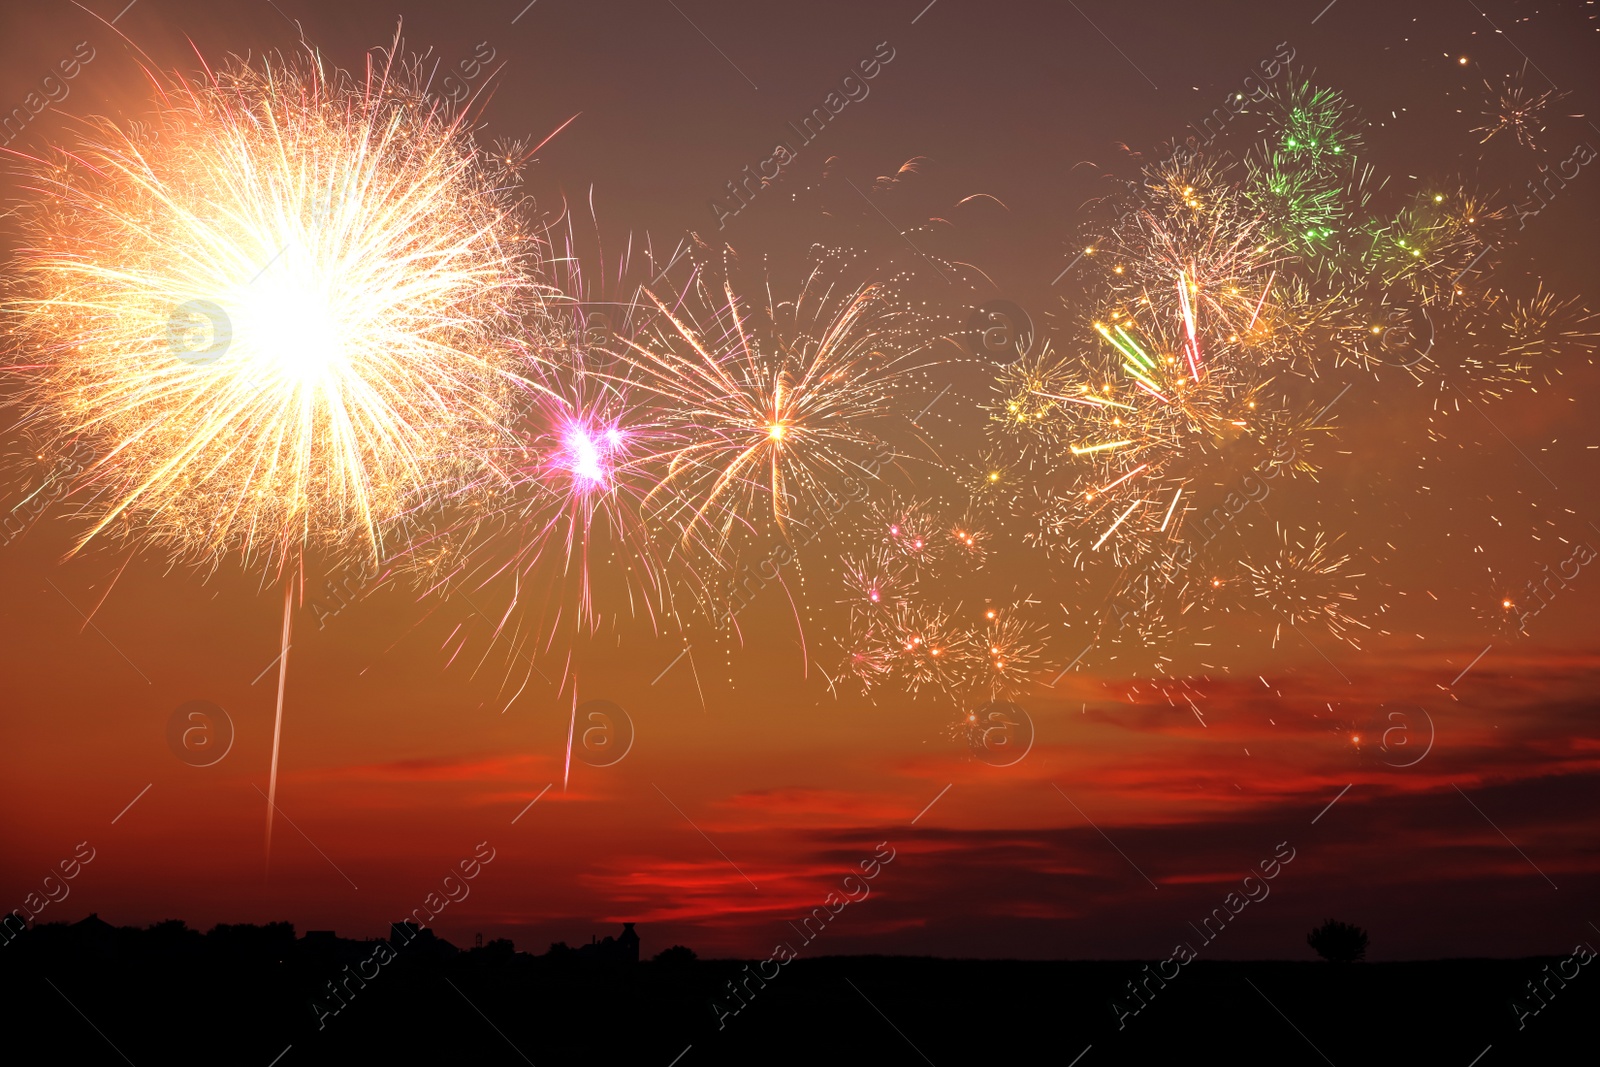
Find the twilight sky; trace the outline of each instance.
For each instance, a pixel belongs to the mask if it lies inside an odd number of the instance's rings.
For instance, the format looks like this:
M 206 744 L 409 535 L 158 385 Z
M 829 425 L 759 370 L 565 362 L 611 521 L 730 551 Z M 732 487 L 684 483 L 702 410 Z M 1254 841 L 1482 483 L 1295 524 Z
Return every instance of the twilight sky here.
M 1365 571 L 1361 648 L 1234 613 L 1218 622 L 1213 651 L 1175 651 L 1183 681 L 1157 687 L 1081 636 L 1097 602 L 1051 604 L 1050 669 L 1021 701 L 1037 728 L 1033 748 L 1014 766 L 990 766 L 949 737 L 950 710 L 924 698 L 834 696 L 779 589 L 751 604 L 739 642 L 656 636 L 634 621 L 572 646 L 579 700 L 613 700 L 634 722 L 634 746 L 613 766 L 563 765 L 572 698 L 535 678 L 514 701 L 523 667 L 478 642 L 452 658 L 457 633 L 482 624 L 468 604 L 383 587 L 325 620 L 300 612 L 291 655 L 275 849 L 265 878 L 261 853 L 282 592 L 228 566 L 206 580 L 157 558 L 100 551 L 63 563 L 75 526 L 61 506 L 0 547 L 0 900 L 15 907 L 84 839 L 97 857 L 39 920 L 258 922 L 371 937 L 424 901 L 449 869 L 487 840 L 496 859 L 433 924 L 458 945 L 502 935 L 531 951 L 637 920 L 647 954 L 681 941 L 705 955 L 762 955 L 884 840 L 897 857 L 813 951 L 1045 958 L 1162 956 L 1280 841 L 1296 851 L 1269 898 L 1207 951 L 1218 958 L 1305 958 L 1304 931 L 1329 915 L 1367 927 L 1374 959 L 1563 953 L 1582 935 L 1599 882 L 1600 642 L 1586 567 L 1512 636 L 1494 618 L 1500 603 L 1600 538 L 1596 368 L 1578 357 L 1551 381 L 1475 409 L 1436 384 L 1335 369 L 1317 394 L 1337 401 L 1337 454 L 1319 478 L 1276 491 L 1248 521 L 1306 526 L 1331 513 Z M 1528 203 L 1527 182 L 1600 138 L 1596 4 L 1511 2 L 1114 4 L 741 4 L 726 0 L 409 4 L 139 0 L 116 25 L 161 67 L 295 46 L 298 23 L 332 63 L 354 69 L 403 22 L 407 45 L 454 63 L 485 41 L 496 51 L 486 135 L 538 142 L 576 114 L 530 166 L 526 182 L 544 211 L 591 210 L 609 248 L 648 238 L 669 252 L 686 228 L 792 280 L 811 240 L 847 241 L 885 259 L 904 251 L 898 229 L 922 223 L 930 251 L 972 263 L 1042 324 L 1058 305 L 1082 207 L 1126 156 L 1186 132 L 1285 41 L 1298 69 L 1344 91 L 1373 122 L 1365 155 L 1397 184 L 1458 179 L 1501 202 Z M 76 5 L 52 2 L 0 12 L 0 109 L 21 101 L 82 40 L 95 49 L 59 109 L 35 118 L 9 150 L 38 152 L 78 114 L 138 117 L 149 87 L 128 43 Z M 1586 168 L 1530 219 L 1500 271 L 1593 301 L 1600 179 Z M 894 56 L 775 186 L 719 231 L 711 201 L 883 42 Z M 1520 71 L 1531 86 L 1565 89 L 1538 152 L 1477 144 L 1484 85 Z M 168 719 L 191 699 L 221 705 L 237 733 L 215 766 L 187 766 L 168 748 Z M 943 430 L 959 441 L 985 388 L 967 364 L 954 369 Z M 992 596 L 1034 593 L 1026 565 L 997 565 Z M 865 189 L 915 156 L 926 160 L 898 184 L 855 199 L 840 179 Z M 811 589 L 811 620 L 831 611 L 831 594 Z M 0 215 L 0 252 L 15 249 L 17 231 Z M 108 20 L 126 1 L 93 2 Z M 559 677 L 563 651 L 538 663 Z

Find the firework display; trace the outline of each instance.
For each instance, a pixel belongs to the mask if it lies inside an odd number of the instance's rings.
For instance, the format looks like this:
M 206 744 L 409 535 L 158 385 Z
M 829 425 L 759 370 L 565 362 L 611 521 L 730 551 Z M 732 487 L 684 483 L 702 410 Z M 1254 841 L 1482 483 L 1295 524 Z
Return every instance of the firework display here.
M 1330 520 L 1279 525 L 1258 505 L 1275 490 L 1313 484 L 1340 461 L 1335 373 L 1429 388 L 1440 416 L 1550 381 L 1595 348 L 1594 317 L 1577 297 L 1499 286 L 1492 269 L 1513 241 L 1507 210 L 1459 179 L 1406 185 L 1367 156 L 1370 128 L 1345 93 L 1298 74 L 1262 92 L 1222 144 L 1178 143 L 1090 204 L 1072 240 L 1082 264 L 1056 313 L 989 346 L 994 311 L 974 296 L 982 272 L 923 252 L 911 269 L 838 247 L 813 247 L 793 289 L 697 237 L 663 264 L 604 255 L 572 218 L 536 218 L 516 190 L 533 154 L 520 139 L 481 152 L 463 115 L 428 96 L 420 67 L 395 47 L 360 78 L 325 71 L 318 59 L 225 65 L 219 74 L 175 83 L 150 125 L 87 121 L 71 150 L 33 165 L 19 296 L 10 303 L 19 430 L 69 478 L 87 542 L 114 535 L 213 568 L 229 553 L 284 574 L 310 549 L 417 566 L 428 594 L 461 594 L 529 670 L 610 622 L 642 618 L 653 634 L 741 643 L 744 609 L 765 590 L 798 629 L 805 668 L 817 639 L 838 655 L 823 671 L 832 689 L 938 700 L 970 731 L 978 704 L 1016 699 L 1098 646 L 1104 662 L 1163 689 L 1214 663 L 1217 618 L 1247 614 L 1278 644 L 1289 629 L 1311 643 L 1383 631 L 1384 584 Z M 1482 140 L 1534 146 L 1555 96 L 1510 79 L 1494 90 Z M 985 380 L 976 400 L 956 384 L 974 365 Z M 445 643 L 453 661 L 472 635 L 464 624 Z
M 1554 295 L 1536 281 L 1529 292 L 1508 292 L 1492 282 L 1493 263 L 1513 242 L 1506 211 L 1456 180 L 1401 194 L 1366 155 L 1366 125 L 1344 93 L 1293 76 L 1249 107 L 1256 140 L 1240 146 L 1180 143 L 1093 204 L 1076 241 L 1081 252 L 1080 291 L 1065 298 L 1051 334 L 999 366 L 987 405 L 989 447 L 964 479 L 974 505 L 996 518 L 1011 552 L 1041 553 L 1071 633 L 1108 652 L 1128 671 L 1159 676 L 1213 666 L 1215 619 L 1238 612 L 1261 617 L 1276 644 L 1290 628 L 1314 646 L 1325 636 L 1354 644 L 1367 629 L 1381 633 L 1384 589 L 1352 553 L 1335 550 L 1337 531 L 1281 532 L 1255 504 L 1283 486 L 1316 480 L 1336 450 L 1339 393 L 1325 388 L 1335 371 L 1406 380 L 1435 391 L 1441 415 L 1547 383 L 1595 347 L 1594 318 L 1578 299 Z M 1517 130 L 1547 101 L 1534 100 L 1504 125 Z

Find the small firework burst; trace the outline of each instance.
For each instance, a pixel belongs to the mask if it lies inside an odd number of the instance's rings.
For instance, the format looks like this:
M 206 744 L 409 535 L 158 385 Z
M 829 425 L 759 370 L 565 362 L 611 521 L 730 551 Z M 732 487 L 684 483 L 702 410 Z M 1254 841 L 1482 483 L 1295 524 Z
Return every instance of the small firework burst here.
M 1104 294 L 1098 305 L 1121 309 L 1126 314 L 1150 315 L 1162 330 L 1167 323 L 1191 323 L 1197 315 L 1232 328 L 1250 320 L 1283 252 L 1265 232 L 1263 216 L 1240 195 L 1233 168 L 1207 158 L 1186 156 L 1145 167 L 1140 183 L 1109 198 L 1096 214 L 1109 209 L 1115 222 L 1089 240 L 1100 269 L 1094 283 Z
M 573 353 L 529 353 L 518 382 L 524 393 L 522 416 L 510 426 L 510 440 L 496 456 L 494 489 L 502 504 L 497 515 L 510 527 L 509 536 L 484 541 L 465 579 L 474 586 L 506 571 L 516 575 L 510 603 L 544 616 L 528 633 L 548 642 L 565 624 L 593 631 L 605 615 L 646 614 L 654 624 L 671 611 L 673 584 L 668 571 L 687 581 L 693 572 L 680 567 L 684 557 L 646 521 L 645 503 L 682 439 L 659 425 L 655 415 L 623 381 L 605 379 L 587 370 Z
M 1302 167 L 1327 171 L 1332 170 L 1359 151 L 1362 145 L 1361 120 L 1341 92 L 1330 88 L 1314 86 L 1308 81 L 1293 82 L 1287 90 L 1272 94 L 1267 112 L 1271 117 L 1272 127 L 1270 131 L 1278 151 Z
M 1001 367 L 992 386 L 997 398 L 988 404 L 990 438 L 1010 447 L 1019 457 L 1028 458 L 1035 453 L 1051 457 L 1061 450 L 1063 437 L 1074 420 L 1068 408 L 1080 402 L 1077 395 L 1090 387 L 1082 382 L 1079 361 L 1054 354 L 1047 344 L 1037 352 L 1025 355 Z
M 971 656 L 970 638 L 952 624 L 948 612 L 941 609 L 911 604 L 900 604 L 886 628 L 890 654 L 891 675 L 908 693 L 915 694 L 924 689 L 930 689 L 948 696 L 957 692 L 965 679 Z
M 1258 308 L 1253 320 L 1226 336 L 1227 344 L 1238 347 L 1241 358 L 1258 365 L 1280 362 L 1297 373 L 1309 375 L 1315 372 L 1327 331 L 1327 324 L 1339 305 L 1338 296 L 1315 291 L 1305 278 L 1280 276 Z
M 924 361 L 929 340 L 920 317 L 905 308 L 882 283 L 848 286 L 839 280 L 836 262 L 816 261 L 796 300 L 751 303 L 734 288 L 735 262 L 726 262 L 718 278 L 705 263 L 683 293 L 670 301 L 645 290 L 654 319 L 634 337 L 621 339 L 618 356 L 635 388 L 654 394 L 666 425 L 686 440 L 674 455 L 658 489 L 661 517 L 682 527 L 686 539 L 700 526 L 719 543 L 768 521 L 786 531 L 792 516 L 833 498 L 829 483 L 867 473 L 867 462 L 886 447 L 878 432 L 895 411 L 895 392 Z
M 1281 152 L 1274 151 L 1264 158 L 1251 158 L 1248 162 L 1244 195 L 1268 220 L 1267 231 L 1274 241 L 1299 254 L 1309 254 L 1325 247 L 1336 235 L 1348 211 L 1343 195 L 1344 185 L 1337 178 L 1289 162 Z
M 1011 766 L 1026 756 L 1034 741 L 1034 728 L 1031 718 L 1023 707 L 1010 701 L 991 699 L 967 708 L 948 727 L 948 735 L 954 740 L 965 743 L 972 757 L 995 766 Z
M 1543 605 L 1535 594 L 1533 585 L 1525 580 L 1519 583 L 1495 568 L 1490 567 L 1480 588 L 1474 591 L 1473 600 L 1474 615 L 1491 631 L 1500 637 L 1508 639 L 1527 636 L 1528 623 L 1534 613 Z
M 1053 464 L 1041 459 L 1027 459 L 1014 455 L 1006 447 L 998 447 L 981 452 L 977 462 L 952 471 L 961 487 L 965 489 L 971 505 L 971 514 L 985 519 L 1002 521 L 1016 514 L 1022 506 L 1029 487 L 1038 478 L 1047 474 Z
M 1335 428 L 1334 417 L 1328 415 L 1323 404 L 1314 412 L 1304 406 L 1292 406 L 1285 400 L 1275 405 L 1261 405 L 1252 423 L 1252 430 L 1261 450 L 1253 465 L 1264 477 L 1275 478 L 1281 474 L 1315 476 L 1320 469 L 1317 459 L 1317 452 L 1330 438 Z
M 875 617 L 890 615 L 914 592 L 915 578 L 901 555 L 889 545 L 872 545 L 859 555 L 846 555 L 841 561 L 846 597 L 841 601 L 849 606 L 853 617 L 860 615 Z
M 1485 268 L 1480 258 L 1488 245 L 1485 238 L 1502 216 L 1470 190 L 1451 185 L 1418 192 L 1389 219 L 1373 218 L 1359 228 L 1364 245 L 1359 267 L 1368 283 L 1386 287 L 1406 286 L 1424 302 L 1450 296 L 1465 271 Z
M 911 567 L 918 569 L 930 567 L 945 555 L 949 546 L 943 530 L 944 524 L 936 513 L 930 501 L 911 499 L 895 494 L 888 501 L 871 507 L 867 521 L 869 538 L 887 549 Z
M 1349 555 L 1335 555 L 1334 544 L 1319 530 L 1308 543 L 1292 540 L 1286 531 L 1280 531 L 1281 539 L 1278 552 L 1260 564 L 1244 563 L 1257 609 L 1276 620 L 1274 644 L 1280 639 L 1282 625 L 1286 623 L 1293 628 L 1306 623 L 1321 624 L 1332 635 L 1357 647 L 1351 628 L 1369 629 L 1368 624 L 1350 614 L 1359 597 L 1351 587 L 1354 580 L 1365 575 L 1346 571 Z
M 981 567 L 986 560 L 990 533 L 969 513 L 950 526 L 948 534 L 954 558 L 973 568 Z
M 493 142 L 487 155 L 492 165 L 510 180 L 520 180 L 531 158 L 528 139 L 523 138 L 500 138 Z
M 1560 299 L 1543 289 L 1542 282 L 1533 295 L 1524 299 L 1508 298 L 1504 315 L 1499 324 L 1502 332 L 1501 346 L 1505 357 L 1524 364 L 1548 380 L 1547 374 L 1560 369 L 1545 366 L 1558 358 L 1592 354 L 1600 337 L 1600 320 L 1577 297 Z
M 885 623 L 872 620 L 853 629 L 840 666 L 840 675 L 852 681 L 862 694 L 870 694 L 877 686 L 890 680 L 896 663 L 895 648 Z
M 1014 695 L 1022 690 L 1034 670 L 1038 669 L 1045 654 L 1045 626 L 1028 619 L 1015 607 L 990 606 L 984 611 L 983 627 L 972 640 L 974 664 L 981 665 L 982 676 L 974 679 L 974 689 L 988 693 L 991 700 Z
M 1535 91 L 1525 84 L 1523 71 L 1502 79 L 1498 86 L 1485 80 L 1484 124 L 1471 130 L 1482 135 L 1479 144 L 1485 144 L 1498 135 L 1505 134 L 1513 138 L 1519 146 L 1537 150 L 1537 138 L 1543 135 L 1547 128 L 1546 113 L 1550 106 L 1568 94 L 1555 90 Z

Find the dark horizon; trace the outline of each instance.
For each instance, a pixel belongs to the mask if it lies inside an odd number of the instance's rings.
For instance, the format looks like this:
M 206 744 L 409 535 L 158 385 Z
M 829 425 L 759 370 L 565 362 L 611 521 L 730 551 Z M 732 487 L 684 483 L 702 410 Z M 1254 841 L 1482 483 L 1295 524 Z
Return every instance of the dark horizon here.
M 151 935 L 150 946 L 162 947 L 155 937 L 243 938 L 268 942 L 282 938 L 290 943 L 369 945 L 378 941 L 395 941 L 394 933 L 406 920 L 389 924 L 389 935 L 347 936 L 332 930 L 300 929 L 290 920 L 276 920 L 265 923 L 220 923 L 207 930 L 189 927 L 182 919 L 170 918 L 142 927 L 110 924 L 94 912 L 76 919 L 56 919 L 12 932 L 4 943 L 34 946 L 23 939 L 38 931 L 50 935 L 94 930 L 93 921 L 103 923 L 118 935 Z M 424 926 L 418 933 L 452 954 L 487 949 L 532 959 L 545 959 L 567 955 L 580 959 L 583 949 L 614 940 L 615 933 L 590 932 L 591 941 L 552 941 L 543 952 L 516 947 L 512 939 L 483 939 L 481 932 L 473 935 L 474 945 L 457 945 Z M 875 953 L 806 955 L 797 951 L 793 958 L 814 961 L 878 958 L 904 960 L 926 959 L 954 963 L 1148 963 L 1144 957 L 1096 957 L 1048 959 L 983 956 L 972 957 Z M 672 963 L 659 958 L 686 948 L 693 955 L 685 962 L 722 963 L 748 963 L 759 957 L 701 956 L 691 946 L 674 942 L 646 951 L 644 934 L 640 934 L 637 963 Z M 1506 962 L 1565 958 L 1571 952 L 1513 957 L 1468 956 L 1422 959 L 1360 960 L 1366 965 L 1502 960 Z M 1298 945 L 1305 950 L 1297 960 L 1272 957 L 1229 959 L 1231 963 L 1302 963 L 1326 965 L 1329 961 L 1307 946 L 1303 934 Z M 803 949 L 811 944 L 802 934 L 795 938 Z M 1202 935 L 1189 940 L 1208 944 Z M 1593 949 L 1588 940 L 1577 943 Z M 624 922 L 623 927 L 636 927 L 636 923 Z M 609 962 L 597 956 L 592 962 Z
M 1313 961 L 1022 961 L 826 955 L 778 960 L 700 959 L 681 945 L 642 956 L 627 927 L 613 940 L 528 954 L 495 940 L 462 950 L 396 923 L 389 939 L 344 940 L 311 930 L 296 939 L 287 927 L 221 927 L 203 935 L 170 921 L 149 929 L 115 928 L 93 918 L 29 930 L 6 953 L 27 966 L 0 969 L 0 990 L 39 1025 L 72 1025 L 69 1010 L 94 1019 L 101 1038 L 131 1063 L 159 1048 L 162 1063 L 215 1063 L 220 1042 L 252 1062 L 344 1063 L 352 1051 L 414 1055 L 436 1049 L 491 1062 L 546 1062 L 550 1057 L 595 1055 L 596 1044 L 645 1060 L 741 1063 L 763 1046 L 774 1063 L 804 1063 L 844 1044 L 880 1048 L 885 1055 L 981 1055 L 998 1041 L 1020 1049 L 1051 1041 L 1081 1059 L 1098 1046 L 1125 1056 L 1194 1051 L 1206 1038 L 1195 1026 L 1223 1011 L 1238 1021 L 1252 1017 L 1282 1047 L 1312 1050 L 1329 1062 L 1414 1063 L 1420 1054 L 1482 1058 L 1499 1046 L 1528 1056 L 1572 1049 L 1596 1000 L 1580 973 L 1595 954 L 1523 959 L 1362 963 L 1331 949 Z M 185 996 L 187 1024 L 164 1034 L 139 1025 L 143 1003 Z M 961 1021 L 972 991 L 1008 985 L 986 1009 L 1005 1008 L 1002 1022 L 985 1026 Z M 200 967 L 214 980 L 200 991 L 189 980 Z M 416 1026 L 415 1014 L 425 1010 L 432 1025 Z M 632 1025 L 607 1030 L 620 1014 Z

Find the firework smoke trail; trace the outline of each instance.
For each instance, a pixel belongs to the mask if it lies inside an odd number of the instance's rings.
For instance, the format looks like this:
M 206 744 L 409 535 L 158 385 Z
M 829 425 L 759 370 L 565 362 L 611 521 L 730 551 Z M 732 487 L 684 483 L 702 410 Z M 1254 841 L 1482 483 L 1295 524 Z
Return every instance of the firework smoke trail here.
M 202 79 L 157 83 L 158 105 L 150 121 L 123 131 L 107 118 L 83 121 L 70 148 L 48 159 L 23 159 L 34 199 L 24 212 L 28 239 L 16 265 L 22 293 L 10 306 L 21 354 L 9 365 L 24 430 L 48 453 L 86 442 L 97 455 L 75 484 L 91 523 L 73 551 L 106 536 L 165 550 L 176 560 L 214 569 L 230 554 L 289 583 L 307 550 L 382 563 L 409 540 L 416 516 L 478 470 L 499 438 L 508 388 L 506 355 L 494 323 L 520 318 L 533 293 L 511 201 L 477 150 L 466 122 L 425 97 L 419 65 L 402 59 L 399 37 L 360 77 L 325 69 L 315 54 L 251 66 L 235 59 Z M 287 665 L 279 663 L 278 737 Z

